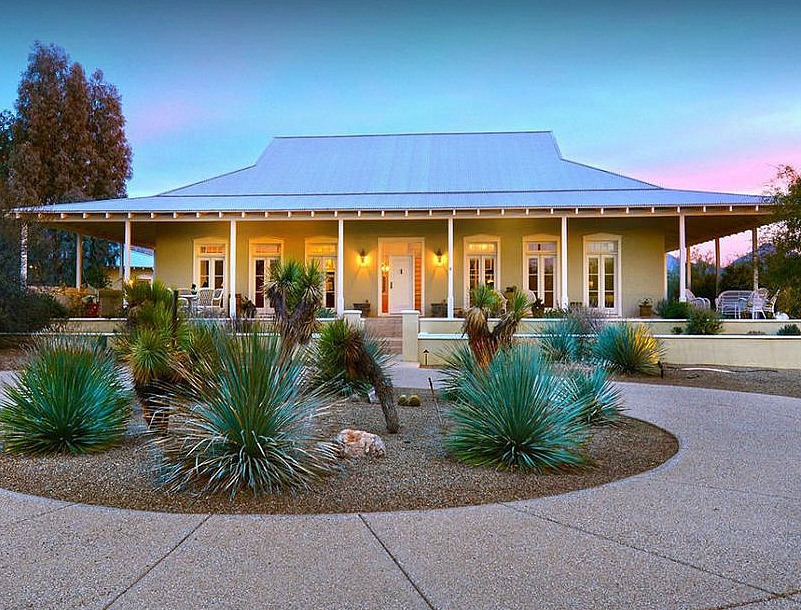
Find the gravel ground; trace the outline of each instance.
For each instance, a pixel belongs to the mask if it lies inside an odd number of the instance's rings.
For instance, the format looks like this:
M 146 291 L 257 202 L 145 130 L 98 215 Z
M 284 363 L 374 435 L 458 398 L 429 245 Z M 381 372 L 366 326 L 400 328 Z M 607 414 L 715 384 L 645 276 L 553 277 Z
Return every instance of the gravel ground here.
M 449 459 L 442 450 L 443 424 L 429 391 L 396 389 L 396 394 L 417 392 L 422 400 L 422 407 L 398 407 L 403 430 L 397 435 L 385 434 L 380 407 L 364 403 L 342 403 L 319 421 L 321 435 L 332 437 L 342 428 L 353 427 L 381 434 L 387 446 L 387 457 L 343 462 L 341 470 L 309 492 L 254 497 L 243 491 L 232 501 L 226 496 L 198 498 L 188 494 L 169 494 L 158 488 L 155 456 L 149 448 L 140 423 L 132 422 L 132 430 L 120 447 L 103 454 L 73 457 L 17 458 L 0 452 L 0 487 L 69 501 L 137 509 L 189 513 L 330 513 L 404 510 L 457 506 L 522 499 L 562 493 L 598 485 L 648 470 L 669 459 L 678 449 L 674 436 L 640 420 L 625 418 L 616 426 L 597 429 L 586 449 L 594 464 L 574 471 L 545 474 L 508 472 L 466 466 Z M 798 371 L 779 371 L 763 369 L 736 369 L 700 366 L 665 367 L 665 378 L 626 378 L 621 381 L 677 384 L 801 397 L 801 376 Z M 16 369 L 24 363 L 24 351 L 9 348 L 0 350 L 0 370 Z
M 363 403 L 341 403 L 320 419 L 320 433 L 331 438 L 342 428 L 355 427 L 380 434 L 386 443 L 387 456 L 343 462 L 341 470 L 310 491 L 293 495 L 286 493 L 255 498 L 247 492 L 239 493 L 233 502 L 226 496 L 196 498 L 189 494 L 170 494 L 159 489 L 155 472 L 156 460 L 138 423 L 121 447 L 98 455 L 21 458 L 0 453 L 0 486 L 24 493 L 47 496 L 68 501 L 136 509 L 189 513 L 330 513 L 385 511 L 457 506 L 522 499 L 561 493 L 598 485 L 647 470 L 665 461 L 677 451 L 677 442 L 670 434 L 642 421 L 626 418 L 617 425 L 597 429 L 586 449 L 595 464 L 573 471 L 538 475 L 465 466 L 445 457 L 441 447 L 443 428 L 430 393 L 420 393 L 421 407 L 398 407 L 402 428 L 398 435 L 386 434 L 380 406 Z M 397 395 L 414 391 L 398 389 Z

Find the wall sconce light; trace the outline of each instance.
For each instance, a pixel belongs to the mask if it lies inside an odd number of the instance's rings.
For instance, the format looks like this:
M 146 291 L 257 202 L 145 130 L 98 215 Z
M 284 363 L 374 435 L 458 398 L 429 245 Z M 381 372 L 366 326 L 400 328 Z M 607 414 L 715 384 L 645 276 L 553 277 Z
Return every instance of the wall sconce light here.
M 435 254 L 436 258 L 436 262 L 437 266 L 442 266 L 443 262 L 443 253 L 441 249 L 442 248 L 438 248 Z
M 366 266 L 367 262 L 367 255 L 363 247 L 359 252 L 359 263 L 362 267 Z

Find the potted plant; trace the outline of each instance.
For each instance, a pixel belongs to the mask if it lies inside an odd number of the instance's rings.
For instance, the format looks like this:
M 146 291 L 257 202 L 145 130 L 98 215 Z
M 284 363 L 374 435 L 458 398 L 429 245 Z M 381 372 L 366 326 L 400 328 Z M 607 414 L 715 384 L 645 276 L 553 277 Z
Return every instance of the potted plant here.
M 99 313 L 99 307 L 98 296 L 90 294 L 82 298 L 83 306 L 83 313 L 85 317 L 98 317 Z
M 643 298 L 639 303 L 639 317 L 644 318 L 648 318 L 652 317 L 653 313 L 653 304 L 651 298 Z

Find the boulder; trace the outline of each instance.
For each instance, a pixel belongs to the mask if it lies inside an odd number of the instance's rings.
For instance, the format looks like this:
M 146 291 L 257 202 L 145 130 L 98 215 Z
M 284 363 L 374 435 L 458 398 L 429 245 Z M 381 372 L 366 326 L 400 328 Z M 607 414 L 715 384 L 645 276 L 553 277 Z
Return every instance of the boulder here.
M 382 457 L 386 455 L 386 447 L 381 437 L 375 434 L 359 430 L 349 429 L 343 429 L 337 436 L 335 440 L 341 447 L 341 456 L 349 458 L 355 458 L 367 456 L 376 457 Z

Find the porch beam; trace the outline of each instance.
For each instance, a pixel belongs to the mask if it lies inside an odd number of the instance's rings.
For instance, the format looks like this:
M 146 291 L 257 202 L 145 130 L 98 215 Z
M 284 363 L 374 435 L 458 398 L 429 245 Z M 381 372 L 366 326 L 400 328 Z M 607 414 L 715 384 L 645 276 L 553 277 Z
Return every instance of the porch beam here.
M 448 266 L 447 285 L 447 318 L 450 319 L 454 318 L 454 286 L 453 243 L 453 232 L 454 226 L 452 216 L 447 219 L 448 242 L 447 247 Z
M 338 217 L 337 263 L 336 276 L 336 308 L 338 316 L 342 316 L 345 310 L 344 289 L 344 220 Z
M 686 302 L 687 299 L 686 295 L 687 281 L 686 283 L 687 261 L 686 234 L 685 219 L 684 214 L 680 214 L 678 218 L 679 222 L 679 302 Z
M 124 225 L 124 235 L 123 258 L 123 279 L 126 284 L 130 283 L 131 275 L 131 256 L 132 234 L 132 222 L 130 219 L 126 219 Z
M 691 246 L 687 246 L 686 251 L 686 262 L 687 266 L 686 277 L 686 285 L 688 289 L 692 290 L 692 277 L 691 273 L 692 269 L 691 252 Z
M 568 250 L 567 246 L 568 234 L 568 221 L 567 216 L 561 216 L 560 267 L 561 307 L 566 309 L 569 305 L 568 282 L 568 261 L 567 256 Z
M 28 283 L 28 224 L 23 222 L 20 231 L 20 281 L 22 286 L 26 287 Z
M 229 267 L 229 317 L 234 320 L 237 314 L 236 309 L 236 277 L 237 241 L 237 220 L 230 220 L 230 229 L 229 250 L 230 254 Z
M 83 241 L 83 235 L 80 233 L 76 233 L 76 274 L 75 287 L 80 288 L 82 284 L 82 277 L 83 255 L 82 247 Z

